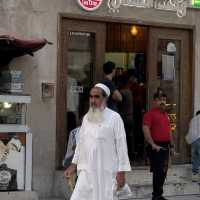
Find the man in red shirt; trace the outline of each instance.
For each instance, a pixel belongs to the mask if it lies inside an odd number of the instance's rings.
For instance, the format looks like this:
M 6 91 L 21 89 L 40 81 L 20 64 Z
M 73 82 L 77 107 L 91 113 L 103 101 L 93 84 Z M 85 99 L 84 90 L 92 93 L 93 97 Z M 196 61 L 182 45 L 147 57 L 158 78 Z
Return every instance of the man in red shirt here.
M 153 173 L 153 187 L 152 200 L 165 200 L 167 199 L 162 196 L 163 192 L 163 187 L 167 173 L 168 167 L 169 155 L 170 149 L 172 142 L 171 135 L 170 124 L 167 112 L 166 111 L 166 95 L 164 94 L 159 94 L 155 93 L 153 98 L 154 102 L 154 108 L 150 109 L 147 113 L 144 114 L 143 123 L 143 128 L 144 136 L 146 141 L 149 145 L 147 149 L 148 149 L 148 153 L 150 161 L 151 169 Z

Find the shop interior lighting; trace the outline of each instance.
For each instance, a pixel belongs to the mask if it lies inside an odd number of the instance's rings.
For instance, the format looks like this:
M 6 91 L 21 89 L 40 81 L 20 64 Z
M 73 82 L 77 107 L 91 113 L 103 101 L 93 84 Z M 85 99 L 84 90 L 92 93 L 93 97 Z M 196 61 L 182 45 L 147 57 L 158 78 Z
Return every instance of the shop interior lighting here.
M 8 109 L 12 107 L 12 104 L 7 102 L 4 102 L 3 104 L 3 108 Z
M 131 26 L 131 30 L 130 31 L 133 36 L 136 36 L 138 33 L 138 28 L 135 26 Z

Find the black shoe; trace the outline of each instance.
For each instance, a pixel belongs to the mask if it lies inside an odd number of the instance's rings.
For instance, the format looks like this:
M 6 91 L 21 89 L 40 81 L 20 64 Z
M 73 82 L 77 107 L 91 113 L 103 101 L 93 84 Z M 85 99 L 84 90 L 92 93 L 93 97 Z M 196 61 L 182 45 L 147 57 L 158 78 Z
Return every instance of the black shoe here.
M 156 197 L 152 197 L 152 200 L 168 200 L 162 196 L 158 196 Z

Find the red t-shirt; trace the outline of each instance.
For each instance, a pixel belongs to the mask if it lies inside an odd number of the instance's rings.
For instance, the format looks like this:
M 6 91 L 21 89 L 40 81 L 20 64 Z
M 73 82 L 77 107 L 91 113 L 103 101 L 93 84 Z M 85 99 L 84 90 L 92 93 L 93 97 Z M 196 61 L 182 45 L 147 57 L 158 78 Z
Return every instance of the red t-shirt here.
M 154 108 L 145 113 L 144 116 L 143 121 L 143 125 L 147 125 L 150 129 L 151 132 L 151 136 L 154 141 L 166 142 L 170 141 L 171 137 L 170 134 L 171 134 L 169 118 L 167 113 L 163 113 L 158 109 L 160 108 Z

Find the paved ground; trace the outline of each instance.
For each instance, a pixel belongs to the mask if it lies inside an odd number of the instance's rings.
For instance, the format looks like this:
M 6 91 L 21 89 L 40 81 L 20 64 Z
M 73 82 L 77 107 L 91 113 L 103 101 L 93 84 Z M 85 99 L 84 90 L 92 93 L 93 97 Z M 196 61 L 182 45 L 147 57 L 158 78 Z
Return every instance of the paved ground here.
M 178 196 L 173 196 L 165 197 L 169 200 L 200 200 L 200 194 L 196 195 L 188 195 L 180 196 L 182 195 Z M 39 199 L 42 200 L 64 200 L 66 199 L 51 198 L 47 199 Z M 148 198 L 143 199 L 145 198 L 142 198 L 138 199 L 128 199 L 131 200 L 150 200 L 152 199 Z
M 169 200 L 200 200 L 200 194 L 196 195 L 189 195 L 179 196 L 175 196 L 165 197 Z M 151 200 L 148 198 L 149 199 L 145 198 L 147 199 L 130 199 L 133 200 Z

